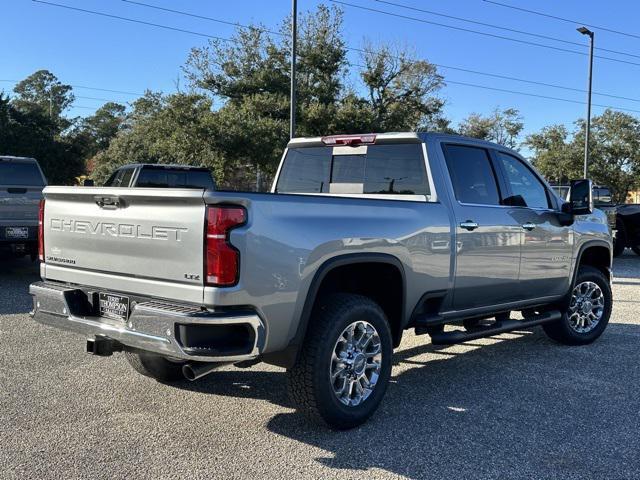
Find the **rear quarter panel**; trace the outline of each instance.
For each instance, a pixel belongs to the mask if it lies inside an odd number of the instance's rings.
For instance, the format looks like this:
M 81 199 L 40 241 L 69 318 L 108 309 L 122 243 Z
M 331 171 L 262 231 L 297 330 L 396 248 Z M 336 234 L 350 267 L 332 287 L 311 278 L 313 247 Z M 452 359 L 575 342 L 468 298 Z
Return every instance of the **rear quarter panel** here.
M 393 256 L 402 263 L 406 280 L 406 311 L 408 316 L 424 291 L 444 289 L 450 286 L 451 225 L 447 208 L 441 203 L 279 194 L 241 194 L 209 192 L 205 195 L 205 202 L 211 204 L 243 204 L 249 213 L 247 224 L 231 232 L 231 243 L 242 252 L 239 284 L 231 288 L 219 288 L 205 287 L 204 303 L 210 307 L 252 305 L 267 322 L 266 353 L 284 348 L 294 336 L 311 283 L 320 266 L 329 260 L 344 255 L 358 253 L 381 253 Z

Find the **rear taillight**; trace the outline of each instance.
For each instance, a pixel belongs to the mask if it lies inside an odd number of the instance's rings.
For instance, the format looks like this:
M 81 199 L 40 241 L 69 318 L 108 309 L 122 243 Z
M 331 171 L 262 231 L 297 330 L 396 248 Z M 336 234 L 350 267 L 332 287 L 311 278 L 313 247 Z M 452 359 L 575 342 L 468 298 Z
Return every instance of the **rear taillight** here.
M 44 262 L 44 216 L 45 200 L 41 199 L 39 204 L 38 225 L 38 252 L 39 260 Z
M 205 266 L 204 264 L 205 283 L 214 286 L 231 286 L 237 283 L 239 274 L 240 253 L 230 244 L 229 237 L 230 230 L 246 223 L 246 211 L 243 207 L 219 206 L 210 206 L 206 211 Z

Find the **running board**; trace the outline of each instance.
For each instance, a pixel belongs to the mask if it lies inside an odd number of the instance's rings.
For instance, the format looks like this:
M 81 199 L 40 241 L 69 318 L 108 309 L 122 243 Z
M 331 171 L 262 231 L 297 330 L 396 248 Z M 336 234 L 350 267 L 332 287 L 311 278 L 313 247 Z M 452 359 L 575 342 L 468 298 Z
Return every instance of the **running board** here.
M 508 332 L 527 328 L 559 320 L 562 316 L 561 312 L 557 311 L 552 311 L 530 317 L 525 320 L 505 320 L 494 325 L 484 327 L 480 327 L 467 331 L 460 330 L 450 331 L 440 331 L 431 333 L 432 344 L 441 345 L 451 345 Z

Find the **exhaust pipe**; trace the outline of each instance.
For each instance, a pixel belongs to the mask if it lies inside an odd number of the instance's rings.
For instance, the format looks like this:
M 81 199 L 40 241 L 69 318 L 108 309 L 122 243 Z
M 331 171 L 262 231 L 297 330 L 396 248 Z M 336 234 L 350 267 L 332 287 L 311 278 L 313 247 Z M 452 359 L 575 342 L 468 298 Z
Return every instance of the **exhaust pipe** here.
M 194 381 L 205 376 L 209 374 L 218 368 L 228 363 L 212 362 L 191 362 L 186 364 L 182 368 L 183 375 L 190 381 Z

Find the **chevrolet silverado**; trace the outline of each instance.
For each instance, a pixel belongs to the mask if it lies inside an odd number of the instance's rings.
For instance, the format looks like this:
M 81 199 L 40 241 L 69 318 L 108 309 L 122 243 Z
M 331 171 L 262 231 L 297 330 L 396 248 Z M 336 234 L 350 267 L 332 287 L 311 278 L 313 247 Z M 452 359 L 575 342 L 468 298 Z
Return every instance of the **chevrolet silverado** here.
M 452 344 L 540 325 L 554 341 L 570 345 L 588 344 L 598 338 L 607 326 L 612 306 L 611 282 L 612 241 L 604 212 L 594 210 L 590 180 L 574 181 L 568 203 L 560 199 L 530 164 L 517 153 L 499 145 L 457 136 L 423 133 L 386 133 L 294 139 L 287 145 L 270 193 L 246 193 L 188 189 L 47 187 L 40 211 L 41 280 L 31 285 L 35 321 L 87 335 L 87 351 L 102 356 L 122 351 L 136 371 L 164 382 L 198 379 L 223 363 L 246 367 L 261 361 L 287 368 L 289 392 L 300 410 L 313 419 L 337 429 L 351 428 L 366 421 L 377 409 L 389 383 L 393 353 L 407 328 L 429 336 L 433 344 Z

